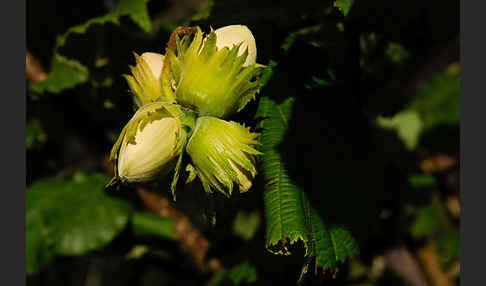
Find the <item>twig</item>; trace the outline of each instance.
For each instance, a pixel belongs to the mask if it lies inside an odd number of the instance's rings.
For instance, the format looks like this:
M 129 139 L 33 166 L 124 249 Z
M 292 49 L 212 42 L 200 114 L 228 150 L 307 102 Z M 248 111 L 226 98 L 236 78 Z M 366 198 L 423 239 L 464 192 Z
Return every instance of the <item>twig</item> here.
M 444 154 L 440 154 L 426 159 L 421 162 L 421 168 L 424 172 L 429 173 L 441 172 L 449 169 L 457 165 L 457 160 L 456 158 L 449 155 Z
M 416 259 L 405 246 L 399 246 L 388 251 L 385 255 L 386 265 L 394 272 L 400 277 L 405 280 L 408 284 L 416 286 L 425 286 L 429 285 Z
M 460 218 L 461 209 L 460 202 L 457 196 L 451 196 L 446 199 L 445 204 L 450 215 L 455 218 L 458 219 Z
M 432 286 L 453 286 L 454 284 L 450 277 L 442 269 L 439 260 L 439 256 L 433 244 L 430 241 L 426 246 L 418 251 L 418 256 L 430 281 Z
M 449 277 L 453 280 L 460 276 L 460 262 L 458 261 L 451 265 L 447 271 L 447 276 Z
M 142 201 L 145 208 L 152 213 L 162 217 L 168 217 L 174 219 L 174 232 L 184 251 L 191 256 L 198 268 L 203 272 L 212 271 L 210 272 L 215 272 L 219 270 L 221 266 L 219 259 L 213 258 L 208 261 L 205 259 L 210 246 L 208 239 L 195 227 L 193 226 L 188 217 L 183 214 L 174 208 L 169 200 L 152 192 L 150 192 L 143 188 L 138 188 L 137 192 Z
M 44 70 L 43 68 L 34 56 L 27 50 L 26 53 L 26 76 L 27 80 L 31 83 L 33 83 L 44 80 L 47 78 L 47 74 Z

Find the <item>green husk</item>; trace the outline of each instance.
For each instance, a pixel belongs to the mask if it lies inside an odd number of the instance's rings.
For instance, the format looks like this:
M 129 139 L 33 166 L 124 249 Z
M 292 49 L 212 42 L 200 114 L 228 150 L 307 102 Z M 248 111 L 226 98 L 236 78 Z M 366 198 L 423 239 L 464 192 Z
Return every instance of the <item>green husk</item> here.
M 257 172 L 255 165 L 255 155 L 262 154 L 252 147 L 260 143 L 254 139 L 260 134 L 250 132 L 249 128 L 243 126 L 235 122 L 229 122 L 221 119 L 205 116 L 197 119 L 193 135 L 190 138 L 186 148 L 187 152 L 190 156 L 197 174 L 201 181 L 206 192 L 212 193 L 214 189 L 220 192 L 226 196 L 230 196 L 234 186 L 238 186 L 241 193 L 246 191 L 251 187 L 252 181 Z
M 146 104 L 151 103 L 156 101 L 160 101 L 169 103 L 173 103 L 175 101 L 173 99 L 163 94 L 161 81 L 155 77 L 146 61 L 140 56 L 135 53 L 134 54 L 136 61 L 136 66 L 130 66 L 131 71 L 132 75 L 123 74 L 123 76 L 127 81 L 133 95 L 134 100 L 136 105 L 140 107 Z
M 227 46 L 217 51 L 216 42 L 216 35 L 213 30 L 205 37 L 200 28 L 196 27 L 193 33 L 187 33 L 181 37 L 175 33 L 175 47 L 166 49 L 170 71 L 162 73 L 162 80 L 165 85 L 169 85 L 179 103 L 185 106 L 193 108 L 202 116 L 212 116 L 224 118 L 241 110 L 250 100 L 254 99 L 261 86 L 261 77 L 264 66 L 259 64 L 244 66 L 248 53 L 247 49 L 241 56 L 237 55 L 241 44 L 233 46 L 230 50 Z
M 115 164 L 115 178 L 118 178 L 119 174 L 118 169 L 118 160 L 120 155 L 120 151 L 123 150 L 123 146 L 130 144 L 136 145 L 136 135 L 140 132 L 142 132 L 147 125 L 163 118 L 169 117 L 177 119 L 180 123 L 180 127 L 176 134 L 176 140 L 177 142 L 172 151 L 175 157 L 179 158 L 179 162 L 188 139 L 191 134 L 195 124 L 195 115 L 191 112 L 175 104 L 156 102 L 143 105 L 123 129 L 119 137 L 111 151 L 110 158 Z M 175 185 L 178 177 L 178 171 L 177 169 L 173 184 Z M 160 140 L 164 140 L 164 138 L 160 138 Z

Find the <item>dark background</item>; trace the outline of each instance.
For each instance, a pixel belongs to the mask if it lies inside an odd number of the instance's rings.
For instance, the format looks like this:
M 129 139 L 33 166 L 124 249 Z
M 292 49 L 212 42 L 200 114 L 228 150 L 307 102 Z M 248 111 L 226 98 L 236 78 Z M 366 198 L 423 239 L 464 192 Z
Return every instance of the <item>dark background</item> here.
M 459 1 L 356 1 L 346 18 L 328 1 L 216 1 L 208 18 L 194 23 L 206 30 L 232 24 L 246 24 L 254 34 L 258 49 L 257 62 L 265 64 L 272 60 L 278 63 L 271 80 L 261 93 L 279 102 L 291 96 L 297 99 L 284 143 L 280 148 L 291 175 L 306 192 L 325 220 L 336 225 L 344 225 L 352 231 L 360 246 L 359 262 L 371 268 L 375 257 L 386 257 L 388 266 L 394 264 L 388 258 L 391 251 L 405 247 L 413 257 L 424 241 L 412 240 L 408 232 L 409 219 L 406 215 L 405 203 L 420 205 L 431 200 L 432 194 L 410 192 L 408 175 L 420 172 L 420 162 L 439 154 L 459 158 L 459 126 L 441 126 L 422 134 L 419 149 L 413 152 L 407 151 L 394 132 L 376 127 L 372 119 L 379 115 L 391 116 L 404 108 L 414 96 L 418 85 L 433 78 L 459 59 Z M 47 144 L 27 152 L 27 185 L 37 180 L 58 175 L 70 175 L 77 171 L 105 171 L 106 157 L 113 143 L 113 139 L 133 114 L 132 102 L 121 74 L 129 72 L 128 66 L 134 64 L 132 50 L 140 54 L 145 51 L 162 52 L 171 32 L 162 25 L 157 27 L 154 35 L 146 35 L 125 16 L 119 26 L 110 24 L 91 27 L 85 35 L 73 35 L 60 53 L 77 58 L 93 72 L 95 82 L 101 82 L 108 76 L 114 81 L 111 86 L 93 88 L 93 81 L 57 95 L 27 95 L 27 119 L 38 118 L 48 137 Z M 160 241 L 143 241 L 174 252 L 170 260 L 150 256 L 127 262 L 123 256 L 137 240 L 128 230 L 117 237 L 107 248 L 83 257 L 62 257 L 38 274 L 28 277 L 28 285 L 86 285 L 86 276 L 98 274 L 102 285 L 202 285 L 209 277 L 196 271 L 190 260 L 173 245 L 159 245 Z M 224 264 L 231 265 L 246 258 L 257 266 L 260 285 L 276 284 L 295 285 L 302 263 L 303 250 L 300 245 L 291 257 L 275 256 L 265 250 L 263 225 L 248 244 L 230 233 L 236 209 L 263 209 L 259 179 L 251 192 L 228 201 L 216 197 L 217 227 L 212 229 L 202 217 L 209 204 L 197 185 L 192 192 L 182 192 L 177 204 L 212 241 L 211 254 L 222 258 Z M 106 13 L 116 5 L 116 1 L 27 1 L 27 48 L 48 71 L 56 37 L 72 26 Z M 391 266 L 374 284 L 361 277 L 354 277 L 348 262 L 342 266 L 335 278 L 328 274 L 306 278 L 308 284 L 344 285 L 407 285 L 412 283 Z M 152 1 L 148 5 L 153 23 L 179 23 L 201 9 L 203 1 Z M 389 42 L 398 42 L 411 54 L 407 61 L 398 65 L 388 60 L 385 51 Z M 457 167 L 435 175 L 439 183 L 436 191 L 441 198 L 454 191 L 450 179 L 459 171 Z M 320 25 L 319 31 L 299 36 L 287 52 L 281 47 L 291 32 Z M 259 100 L 252 103 L 233 119 L 251 124 Z M 375 33 L 377 40 L 371 52 L 364 54 L 360 46 L 360 36 Z M 330 79 L 329 69 L 335 77 L 330 86 L 312 85 L 312 76 Z M 96 58 L 106 57 L 110 64 L 101 68 L 94 68 Z M 105 103 L 108 99 L 115 107 L 107 110 Z M 125 199 L 136 201 L 127 189 Z M 343 24 L 344 31 L 337 29 L 338 22 Z M 390 215 L 381 216 L 384 210 Z

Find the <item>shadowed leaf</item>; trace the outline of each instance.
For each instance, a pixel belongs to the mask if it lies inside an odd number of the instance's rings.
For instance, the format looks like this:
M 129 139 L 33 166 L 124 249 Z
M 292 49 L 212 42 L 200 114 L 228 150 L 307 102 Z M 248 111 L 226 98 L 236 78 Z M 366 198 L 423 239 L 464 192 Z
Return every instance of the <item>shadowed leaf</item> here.
M 68 180 L 61 178 L 47 179 L 36 182 L 27 189 L 26 198 L 26 234 L 27 256 L 27 273 L 33 273 L 38 271 L 40 266 L 51 262 L 54 255 L 83 255 L 91 251 L 105 246 L 123 229 L 129 218 L 131 211 L 130 206 L 123 202 L 106 196 L 102 190 L 109 178 L 101 174 L 92 174 L 84 176 L 79 176 L 73 180 Z

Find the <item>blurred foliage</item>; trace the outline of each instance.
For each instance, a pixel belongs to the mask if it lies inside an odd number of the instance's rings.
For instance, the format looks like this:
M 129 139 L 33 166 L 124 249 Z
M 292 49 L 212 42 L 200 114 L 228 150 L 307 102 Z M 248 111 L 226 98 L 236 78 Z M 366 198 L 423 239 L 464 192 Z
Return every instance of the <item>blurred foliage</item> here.
M 413 237 L 418 238 L 431 235 L 437 232 L 439 228 L 440 220 L 440 211 L 439 207 L 435 204 L 431 204 L 421 208 L 417 211 L 417 215 L 415 220 L 411 226 L 411 233 Z
M 213 275 L 206 285 L 207 286 L 240 285 L 255 285 L 258 279 L 258 275 L 256 267 L 248 261 L 244 261 L 237 264 L 228 270 L 223 268 Z
M 47 139 L 47 137 L 45 133 L 39 120 L 37 119 L 32 119 L 27 123 L 26 130 L 26 149 L 29 150 L 38 146 L 40 147 Z
M 388 44 L 388 46 L 386 50 L 386 55 L 388 56 L 389 60 L 393 62 L 394 63 L 399 64 L 403 62 L 405 60 L 410 57 L 410 55 L 406 49 L 401 45 L 393 42 Z
M 229 271 L 228 276 L 230 280 L 235 284 L 233 285 L 246 285 L 254 283 L 257 281 L 257 271 L 254 265 L 250 264 L 247 260 L 235 266 Z
M 416 99 L 411 103 L 410 108 L 417 111 L 423 122 L 423 127 L 424 131 L 435 127 L 441 124 L 458 124 L 460 120 L 460 80 L 459 63 L 452 63 L 443 74 L 436 77 L 429 82 L 425 82 L 419 86 L 418 95 Z
M 45 80 L 31 84 L 29 87 L 31 91 L 38 93 L 50 92 L 51 93 L 59 93 L 66 89 L 72 88 L 77 85 L 87 82 L 89 78 L 89 72 L 87 68 L 75 60 L 70 60 L 58 54 L 55 54 L 52 64 L 51 70 L 48 76 Z
M 201 0 L 199 4 L 203 7 L 200 11 L 196 12 L 188 17 L 178 17 L 175 19 L 167 15 L 167 17 L 163 18 L 158 22 L 161 28 L 170 33 L 179 26 L 189 26 L 191 22 L 204 20 L 210 16 L 212 8 L 214 4 L 214 0 Z M 190 4 L 196 4 L 189 1 L 183 1 L 182 6 L 187 6 L 192 8 Z M 192 9 L 187 9 L 190 10 Z
M 447 266 L 460 259 L 460 230 L 452 230 L 452 231 L 445 233 L 437 242 L 438 249 L 441 255 L 441 261 L 443 265 Z
M 247 213 L 246 211 L 242 210 L 238 212 L 234 221 L 233 230 L 235 234 L 239 236 L 245 240 L 249 240 L 252 239 L 261 222 L 260 214 L 256 211 L 251 212 Z
M 389 119 L 388 118 L 378 117 L 377 120 L 377 124 L 383 128 L 395 130 L 397 134 L 404 144 L 408 149 L 412 149 L 416 148 L 419 139 L 419 135 L 423 128 L 422 122 L 418 113 L 412 110 L 412 111 L 406 110 L 408 111 L 403 111 L 397 114 L 393 117 Z
M 346 16 L 348 14 L 353 4 L 354 0 L 337 0 L 334 2 L 334 6 L 339 8 L 338 9 L 344 14 L 342 15 Z
M 141 236 L 150 235 L 167 239 L 175 240 L 175 235 L 173 231 L 173 220 L 169 218 L 162 218 L 158 216 L 150 214 L 144 213 L 134 213 L 132 221 L 134 233 Z
M 50 71 L 47 78 L 43 81 L 31 84 L 29 87 L 31 91 L 38 93 L 50 92 L 51 93 L 59 93 L 66 89 L 72 88 L 79 84 L 86 83 L 89 79 L 89 70 L 79 62 L 73 59 L 69 59 L 59 54 L 58 50 L 65 45 L 68 38 L 71 34 L 84 34 L 93 25 L 103 25 L 107 23 L 112 23 L 119 24 L 119 18 L 123 16 L 127 15 L 145 31 L 150 33 L 151 29 L 151 24 L 146 5 L 149 0 L 121 0 L 118 6 L 111 12 L 102 16 L 91 19 L 82 24 L 71 27 L 63 34 L 56 38 L 56 45 L 54 49 L 54 55 Z
M 130 207 L 125 202 L 113 199 L 103 194 L 102 190 L 108 178 L 107 176 L 99 174 L 84 175 L 80 174 L 72 180 L 68 180 L 60 178 L 39 181 L 30 186 L 27 191 L 26 202 L 26 219 L 27 273 L 34 273 L 43 265 L 50 262 L 55 255 L 82 255 L 88 252 L 104 246 L 112 240 L 123 228 L 127 222 L 130 214 Z
M 28 285 L 152 285 L 294 285 L 297 280 L 306 285 L 407 285 L 403 277 L 389 270 L 383 272 L 379 263 L 388 250 L 403 244 L 412 252 L 430 241 L 436 246 L 444 271 L 460 260 L 459 218 L 449 215 L 445 200 L 460 193 L 452 183 L 458 166 L 428 174 L 420 170 L 422 161 L 442 152 L 459 159 L 460 79 L 457 0 L 444 1 L 439 10 L 432 1 L 361 1 L 343 0 L 265 1 L 203 0 L 167 1 L 104 0 L 92 3 L 56 1 L 27 3 L 27 46 L 49 72 L 46 80 L 29 85 L 27 93 L 27 199 L 26 238 Z M 192 183 L 182 188 L 175 207 L 182 211 L 210 242 L 210 256 L 219 258 L 222 266 L 215 274 L 200 273 L 175 238 L 173 220 L 144 213 L 134 188 L 125 186 L 107 195 L 103 188 L 113 167 L 104 159 L 122 128 L 134 112 L 127 84 L 121 76 L 134 64 L 132 53 L 163 52 L 171 31 L 179 25 L 200 25 L 204 31 L 232 24 L 246 24 L 254 34 L 258 49 L 257 61 L 268 66 L 263 76 L 267 84 L 246 110 L 230 119 L 245 123 L 260 133 L 261 151 L 259 174 L 250 192 L 235 195 L 229 200 L 205 195 L 198 184 Z M 168 193 L 167 183 L 163 181 L 148 186 L 164 197 Z M 217 217 L 214 227 L 207 219 L 214 211 Z
M 436 77 L 429 82 L 425 82 L 418 87 L 417 95 L 409 105 L 409 106 L 395 115 L 391 118 L 377 117 L 377 124 L 383 128 L 395 130 L 407 148 L 412 150 L 416 148 L 419 142 L 420 134 L 441 125 L 454 124 L 459 123 L 460 117 L 460 77 L 458 64 L 454 63 L 442 74 Z
M 409 177 L 409 182 L 413 188 L 425 188 L 434 186 L 436 184 L 436 180 L 435 179 L 432 175 L 428 174 L 416 174 Z

